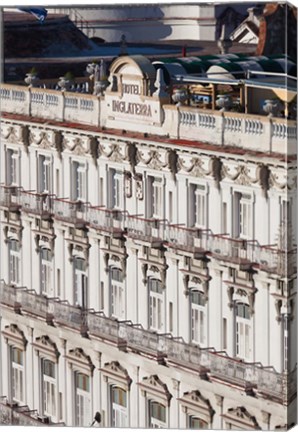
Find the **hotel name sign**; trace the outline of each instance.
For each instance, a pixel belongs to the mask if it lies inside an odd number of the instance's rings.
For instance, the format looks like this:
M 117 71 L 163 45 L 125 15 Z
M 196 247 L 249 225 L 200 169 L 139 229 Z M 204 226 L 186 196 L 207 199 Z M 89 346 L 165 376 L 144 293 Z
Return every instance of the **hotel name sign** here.
M 129 115 L 134 115 L 144 117 L 152 117 L 152 111 L 150 105 L 142 102 L 133 102 L 129 100 L 112 100 L 112 111 L 118 113 Z M 122 91 L 123 95 L 131 95 L 132 99 L 136 96 L 141 95 L 141 87 L 137 84 L 128 84 L 122 83 Z

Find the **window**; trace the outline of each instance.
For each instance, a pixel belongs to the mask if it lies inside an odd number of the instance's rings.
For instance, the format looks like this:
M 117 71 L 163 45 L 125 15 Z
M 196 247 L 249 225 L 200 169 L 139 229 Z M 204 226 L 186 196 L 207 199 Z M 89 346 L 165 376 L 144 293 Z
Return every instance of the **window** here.
M 249 306 L 243 303 L 239 303 L 235 305 L 236 311 L 236 356 L 237 356 L 245 360 L 251 360 L 251 332 L 252 334 L 251 327 Z
M 76 372 L 75 375 L 75 404 L 76 422 L 76 426 L 85 427 L 90 426 L 92 421 L 91 414 L 91 407 L 90 384 L 90 377 L 84 374 Z
M 197 291 L 191 291 L 190 295 L 191 307 L 191 343 L 203 344 L 207 343 L 206 342 L 206 315 L 205 302 L 204 293 Z
M 7 170 L 6 175 L 7 173 L 6 179 L 7 185 L 11 185 L 18 186 L 19 184 L 19 152 L 16 150 L 11 149 L 7 149 Z
M 123 175 L 121 171 L 117 171 L 113 169 L 110 172 L 110 208 L 121 209 L 123 209 L 123 196 L 124 192 L 123 187 Z
M 73 200 L 78 200 L 85 201 L 87 200 L 86 177 L 86 168 L 85 164 L 77 162 L 73 162 L 73 185 L 72 196 Z
M 51 193 L 52 189 L 51 182 L 52 175 L 51 174 L 51 158 L 48 156 L 39 156 L 39 163 L 38 190 L 39 193 Z
M 16 402 L 20 403 L 24 402 L 24 352 L 18 348 L 14 347 L 10 347 L 11 359 L 11 378 L 12 400 Z
M 54 294 L 53 290 L 52 271 L 52 256 L 51 251 L 45 248 L 42 248 L 40 252 L 41 260 L 40 266 L 41 276 L 41 293 L 48 296 L 53 296 Z
M 149 400 L 149 428 L 167 428 L 166 417 L 166 407 L 163 405 L 157 402 Z
M 190 225 L 193 226 L 201 227 L 205 228 L 206 224 L 207 202 L 206 193 L 206 189 L 204 185 L 190 185 Z
M 251 239 L 253 234 L 252 225 L 253 220 L 252 213 L 252 208 L 253 210 L 251 195 L 247 194 L 235 193 L 235 217 L 234 232 L 235 236 L 245 239 Z
M 162 180 L 161 178 L 149 177 L 148 203 L 148 207 L 149 209 L 148 214 L 149 212 L 148 217 L 159 219 L 163 217 L 163 191 Z
M 9 250 L 9 282 L 13 284 L 19 284 L 20 282 L 20 246 L 19 241 L 10 238 L 8 246 Z
M 43 400 L 43 414 L 51 417 L 52 421 L 56 421 L 57 411 L 57 404 L 56 393 L 57 389 L 56 380 L 56 364 L 52 361 L 45 359 L 41 359 L 42 367 L 42 384 L 43 390 L 42 394 Z
M 153 330 L 160 331 L 164 330 L 164 296 L 162 286 L 160 281 L 156 279 L 149 278 L 148 285 L 149 283 L 149 328 Z
M 125 318 L 125 296 L 123 280 L 123 275 L 122 270 L 112 267 L 110 269 L 110 287 L 111 305 L 111 309 L 110 311 L 111 315 L 119 319 Z
M 283 200 L 281 202 L 281 223 L 287 223 L 287 224 L 291 223 L 291 204 L 289 201 Z
M 79 306 L 86 308 L 88 307 L 88 294 L 87 290 L 88 290 L 87 284 L 88 280 L 86 273 L 86 264 L 85 260 L 81 258 L 75 257 L 73 262 L 74 268 L 74 305 Z
M 282 354 L 282 358 L 283 368 L 284 372 L 290 371 L 289 362 L 289 319 L 288 315 L 284 314 L 283 316 L 282 314 L 282 349 L 283 347 Z
M 121 388 L 116 386 L 111 386 L 111 427 L 127 427 L 128 425 L 127 399 L 127 392 Z
M 189 423 L 188 427 L 191 429 L 209 429 L 208 424 L 207 422 L 198 417 L 194 416 L 189 416 Z

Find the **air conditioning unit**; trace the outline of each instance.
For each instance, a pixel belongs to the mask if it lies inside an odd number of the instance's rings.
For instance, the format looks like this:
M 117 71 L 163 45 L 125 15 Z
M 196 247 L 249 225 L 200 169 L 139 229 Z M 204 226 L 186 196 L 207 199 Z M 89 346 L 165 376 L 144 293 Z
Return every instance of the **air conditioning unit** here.
M 50 417 L 42 415 L 37 415 L 37 420 L 44 424 L 49 424 L 50 422 Z

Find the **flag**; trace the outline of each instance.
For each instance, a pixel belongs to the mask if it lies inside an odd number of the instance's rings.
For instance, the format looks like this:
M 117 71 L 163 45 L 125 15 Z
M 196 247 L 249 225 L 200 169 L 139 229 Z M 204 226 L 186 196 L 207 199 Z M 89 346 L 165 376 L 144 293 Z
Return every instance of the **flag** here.
M 29 13 L 33 15 L 42 23 L 43 23 L 46 18 L 47 14 L 48 13 L 46 9 L 41 7 L 22 7 L 17 9 L 21 10 L 20 11 Z

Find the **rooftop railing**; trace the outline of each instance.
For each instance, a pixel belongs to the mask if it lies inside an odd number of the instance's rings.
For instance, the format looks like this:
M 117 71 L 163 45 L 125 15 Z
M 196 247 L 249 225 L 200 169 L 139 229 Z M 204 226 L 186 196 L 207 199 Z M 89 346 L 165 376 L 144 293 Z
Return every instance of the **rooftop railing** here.
M 106 317 L 103 313 L 72 306 L 66 301 L 47 298 L 25 288 L 18 288 L 8 285 L 2 280 L 0 284 L 0 304 L 14 308 L 16 301 L 22 312 L 31 316 L 43 318 L 50 315 L 54 324 L 66 326 L 82 334 L 82 327 L 85 335 L 87 331 L 90 337 L 97 337 L 124 349 L 130 349 L 141 354 L 145 354 L 160 359 L 203 374 L 218 378 L 223 381 L 247 388 L 251 388 L 270 397 L 281 399 L 285 404 L 296 394 L 296 368 L 290 373 L 277 373 L 273 368 L 264 367 L 258 363 L 248 363 L 229 357 L 223 352 L 218 352 L 211 348 L 203 349 L 196 345 L 187 343 L 181 338 L 175 338 L 168 334 L 160 334 L 144 329 L 141 325 Z
M 292 154 L 296 152 L 297 126 L 295 121 L 282 118 L 270 118 L 263 115 L 232 112 L 224 112 L 188 106 L 177 107 L 177 111 L 173 112 L 172 106 L 161 104 L 160 108 L 164 113 L 159 117 L 164 118 L 159 127 L 152 128 L 152 123 L 143 126 L 142 132 L 149 133 L 154 130 L 153 134 L 167 135 L 171 138 L 205 142 L 220 146 L 233 146 L 266 152 L 272 152 Z M 4 113 L 21 114 L 38 118 L 49 119 L 57 121 L 72 122 L 100 127 L 106 127 L 117 128 L 117 119 L 114 112 L 111 117 L 107 111 L 107 104 L 103 97 L 69 91 L 65 92 L 43 88 L 28 88 L 24 86 L 7 84 L 1 84 L 0 92 L 1 108 Z M 140 127 L 133 117 L 126 120 L 126 129 L 128 130 L 140 132 Z
M 278 274 L 284 276 L 293 274 L 296 270 L 297 248 L 281 248 L 276 245 L 261 245 L 255 240 L 248 240 L 237 238 L 233 238 L 225 234 L 215 234 L 208 230 L 193 228 L 187 228 L 182 225 L 174 225 L 165 220 L 147 219 L 137 215 L 130 215 L 126 212 L 118 210 L 113 210 L 102 207 L 95 207 L 87 203 L 58 198 L 54 195 L 42 194 L 25 191 L 21 188 L 11 187 L 0 185 L 0 206 L 9 209 L 13 206 L 18 210 L 20 209 L 28 213 L 38 214 L 44 218 L 50 216 L 68 223 L 73 224 L 77 227 L 89 226 L 117 237 L 124 235 L 135 240 L 147 242 L 153 247 L 159 247 L 162 243 L 166 246 L 178 250 L 192 252 L 197 257 L 210 255 L 217 259 L 227 260 L 243 267 L 254 265 L 265 271 Z

